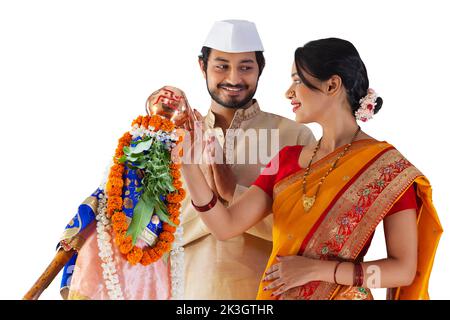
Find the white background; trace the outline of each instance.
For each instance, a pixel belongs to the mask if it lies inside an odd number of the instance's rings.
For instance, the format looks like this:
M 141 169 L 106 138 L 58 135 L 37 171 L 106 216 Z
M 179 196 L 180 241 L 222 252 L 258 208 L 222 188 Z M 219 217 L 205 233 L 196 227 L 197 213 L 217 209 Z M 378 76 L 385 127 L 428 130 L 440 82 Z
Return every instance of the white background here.
M 290 72 L 295 48 L 310 40 L 333 36 L 350 40 L 358 49 L 367 67 L 371 85 L 384 99 L 383 108 L 374 120 L 362 126 L 370 135 L 393 144 L 431 180 L 434 202 L 445 230 L 449 229 L 449 159 L 447 150 L 449 133 L 449 88 L 448 1 L 241 1 L 19 1 L 0 1 L 0 166 L 1 170 L 0 271 L 0 299 L 20 299 L 31 286 L 53 257 L 56 244 L 62 230 L 75 213 L 79 204 L 96 188 L 116 146 L 116 142 L 136 116 L 144 113 L 144 103 L 150 93 L 165 84 L 177 86 L 185 91 L 192 105 L 204 114 L 208 108 L 210 99 L 197 64 L 197 56 L 204 40 L 214 21 L 225 19 L 247 19 L 255 22 L 264 44 L 267 65 L 261 78 L 256 96 L 262 109 L 294 119 L 289 102 L 283 96 L 290 83 Z M 430 296 L 435 299 L 448 299 L 449 276 L 445 254 L 450 248 L 448 233 L 443 233 L 430 282 Z M 369 253 L 368 259 L 385 257 L 383 231 L 379 229 Z M 43 295 L 41 299 L 59 299 L 59 276 Z M 375 290 L 376 299 L 384 299 L 384 290 Z M 312 124 L 313 132 L 319 137 L 321 132 Z

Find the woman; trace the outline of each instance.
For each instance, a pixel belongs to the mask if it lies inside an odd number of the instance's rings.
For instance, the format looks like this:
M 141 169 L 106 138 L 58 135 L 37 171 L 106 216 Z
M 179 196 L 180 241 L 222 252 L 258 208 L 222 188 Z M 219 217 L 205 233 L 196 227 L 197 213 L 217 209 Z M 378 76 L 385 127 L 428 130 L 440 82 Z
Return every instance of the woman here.
M 370 87 L 366 69 L 355 47 L 348 41 L 330 38 L 310 42 L 296 50 L 292 71 L 292 84 L 286 94 L 291 103 L 298 122 L 305 123 L 317 122 L 323 127 L 323 136 L 316 145 L 285 147 L 268 166 L 279 165 L 277 174 L 262 174 L 250 189 L 227 209 L 222 205 L 210 189 L 197 164 L 183 164 L 183 172 L 195 207 L 206 224 L 218 239 L 227 239 L 244 232 L 272 211 L 274 216 L 273 247 L 257 297 L 259 299 L 373 299 L 367 287 L 393 288 L 387 292 L 390 299 L 428 299 L 427 287 L 435 252 L 442 229 L 431 200 L 431 188 L 427 178 L 387 142 L 380 142 L 361 131 L 356 120 L 366 121 L 381 109 L 382 101 Z M 362 262 L 376 227 L 383 219 L 388 258 L 375 261 Z

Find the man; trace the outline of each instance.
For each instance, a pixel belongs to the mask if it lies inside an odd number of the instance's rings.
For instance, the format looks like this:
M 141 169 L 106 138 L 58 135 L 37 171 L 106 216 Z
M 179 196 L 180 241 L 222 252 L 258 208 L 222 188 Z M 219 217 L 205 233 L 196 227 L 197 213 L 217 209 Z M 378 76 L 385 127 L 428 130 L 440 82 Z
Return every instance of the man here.
M 265 63 L 262 44 L 254 23 L 240 20 L 226 20 L 215 23 L 207 37 L 198 60 L 200 68 L 206 81 L 208 91 L 211 97 L 211 106 L 203 122 L 205 129 L 214 132 L 218 143 L 225 154 L 225 163 L 202 164 L 202 168 L 210 185 L 217 193 L 223 203 L 230 204 L 251 185 L 271 158 L 277 154 L 280 149 L 287 145 L 308 144 L 315 140 L 311 131 L 305 126 L 277 115 L 261 111 L 254 97 Z M 189 195 L 183 203 L 182 219 L 185 259 L 184 299 L 255 299 L 260 279 L 271 251 L 272 216 L 270 216 L 251 229 L 245 234 L 226 241 L 218 241 L 208 230 L 191 204 Z M 267 148 L 271 149 L 265 158 L 261 159 Z M 249 155 L 249 159 L 242 161 L 242 155 Z M 255 154 L 260 155 L 254 162 Z

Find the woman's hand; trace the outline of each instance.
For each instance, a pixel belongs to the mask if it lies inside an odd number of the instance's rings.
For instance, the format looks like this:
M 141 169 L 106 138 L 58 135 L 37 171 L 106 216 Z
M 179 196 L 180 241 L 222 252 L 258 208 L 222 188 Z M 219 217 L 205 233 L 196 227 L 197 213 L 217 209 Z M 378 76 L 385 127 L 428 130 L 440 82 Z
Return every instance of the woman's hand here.
M 205 141 L 203 141 L 204 132 L 203 119 L 202 115 L 195 109 L 193 110 L 189 108 L 186 111 L 176 116 L 173 120 L 176 126 L 182 130 L 184 129 L 184 140 L 182 145 L 183 151 L 183 164 L 196 164 L 200 163 L 203 152 L 205 145 Z
M 272 296 L 278 296 L 290 289 L 307 283 L 319 279 L 319 274 L 320 260 L 316 260 L 300 256 L 291 256 L 279 257 L 277 256 L 278 263 L 274 264 L 266 271 L 264 281 L 270 281 L 272 282 L 263 289 L 266 290 L 276 289 L 272 294 Z

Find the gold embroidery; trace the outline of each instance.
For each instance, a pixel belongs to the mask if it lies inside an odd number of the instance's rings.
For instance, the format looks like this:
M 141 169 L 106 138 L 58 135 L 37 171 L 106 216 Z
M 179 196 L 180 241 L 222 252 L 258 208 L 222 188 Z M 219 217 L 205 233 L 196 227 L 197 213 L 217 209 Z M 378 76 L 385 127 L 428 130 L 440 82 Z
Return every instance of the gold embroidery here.
M 124 198 L 123 202 L 123 206 L 127 209 L 132 209 L 134 206 L 133 202 L 130 198 L 126 197 L 127 198 Z
M 70 290 L 69 289 L 69 293 L 67 299 L 70 300 L 89 300 L 91 299 L 87 296 L 83 295 L 76 291 Z
M 82 204 L 88 205 L 93 211 L 95 214 L 96 215 L 97 215 L 98 201 L 97 197 L 91 196 L 87 198 L 86 198 Z
M 337 293 L 333 298 L 333 300 L 373 300 L 373 297 L 370 290 L 367 288 L 348 286 L 342 286 Z
M 75 218 L 78 222 L 78 226 L 80 227 L 74 227 L 65 229 L 63 233 L 60 238 L 60 241 L 72 238 L 78 234 L 81 228 L 81 219 L 78 213 L 77 214 Z M 74 222 L 76 221 L 72 220 L 73 224 L 72 225 L 76 223 Z

